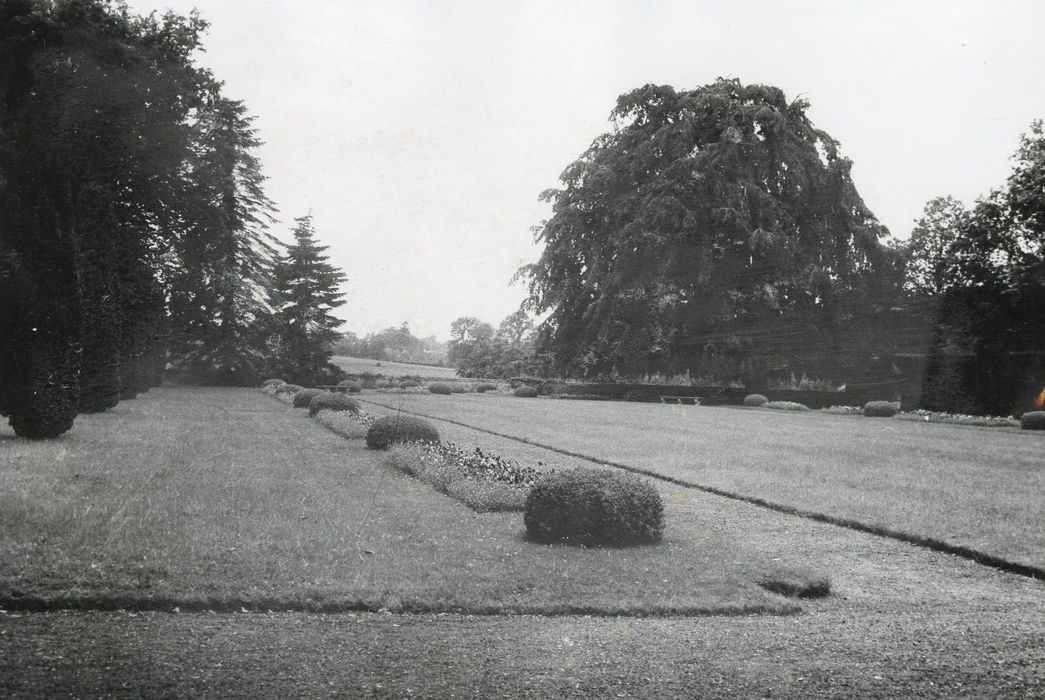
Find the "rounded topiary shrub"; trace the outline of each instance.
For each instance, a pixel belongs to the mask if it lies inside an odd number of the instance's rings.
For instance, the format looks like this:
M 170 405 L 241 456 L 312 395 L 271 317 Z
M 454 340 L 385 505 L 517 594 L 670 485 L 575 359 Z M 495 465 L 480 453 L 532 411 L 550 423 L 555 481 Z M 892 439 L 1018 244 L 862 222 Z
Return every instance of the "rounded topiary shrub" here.
M 1020 423 L 1022 429 L 1033 430 L 1045 430 L 1045 411 L 1031 411 L 1022 414 Z
M 428 391 L 434 394 L 449 395 L 454 392 L 452 392 L 452 388 L 450 385 L 443 383 L 433 383 L 428 386 Z
M 290 394 L 296 394 L 304 389 L 300 385 L 292 384 L 283 384 L 277 386 L 276 391 L 276 395 L 289 393 Z
M 659 493 L 649 481 L 627 473 L 581 468 L 571 470 L 549 473 L 538 480 L 529 493 L 524 510 L 524 519 L 528 536 L 539 543 L 560 541 L 588 545 L 626 545 L 658 542 L 663 533 L 663 504 Z
M 311 389 L 303 389 L 294 394 L 293 403 L 293 407 L 298 408 L 309 408 L 313 398 L 314 398 L 326 392 L 320 389 L 309 388 Z
M 538 393 L 536 388 L 528 385 L 523 385 L 514 390 L 514 395 L 518 397 L 529 398 L 537 397 Z
M 863 415 L 867 417 L 894 417 L 898 411 L 897 407 L 893 402 L 877 400 L 867 402 L 863 408 Z
M 479 393 L 483 393 L 489 391 L 496 390 L 497 387 L 493 384 L 487 383 L 481 383 L 476 385 L 475 392 Z
M 314 416 L 322 410 L 345 411 L 353 413 L 358 413 L 360 409 L 360 404 L 354 399 L 342 393 L 324 392 L 312 398 L 309 404 L 309 415 Z
M 415 388 L 420 386 L 420 383 L 418 381 L 410 379 L 401 381 L 398 386 L 402 389 Z
M 770 402 L 767 397 L 761 394 L 748 394 L 744 399 L 743 402 L 745 406 L 754 407 L 760 407 L 765 405 Z
M 360 393 L 363 387 L 361 383 L 353 380 L 343 380 L 337 384 L 339 391 L 349 393 Z
M 395 443 L 414 442 L 440 442 L 440 437 L 438 431 L 432 424 L 420 418 L 403 415 L 393 415 L 377 419 L 369 429 L 366 436 L 366 442 L 369 449 L 386 449 Z
M 285 380 L 273 378 L 271 379 L 267 379 L 262 382 L 262 387 L 266 387 L 286 384 Z

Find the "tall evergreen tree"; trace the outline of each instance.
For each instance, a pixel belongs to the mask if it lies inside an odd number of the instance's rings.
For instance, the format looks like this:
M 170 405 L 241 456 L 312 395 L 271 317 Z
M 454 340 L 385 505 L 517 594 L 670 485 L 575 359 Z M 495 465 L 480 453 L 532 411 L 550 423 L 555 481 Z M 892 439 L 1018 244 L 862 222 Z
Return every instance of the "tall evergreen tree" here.
M 170 271 L 173 361 L 187 381 L 245 386 L 259 381 L 269 361 L 265 348 L 265 332 L 271 325 L 268 299 L 277 242 L 269 232 L 274 206 L 264 193 L 264 178 L 255 151 L 260 144 L 244 104 L 217 96 L 201 112 L 196 125 L 196 152 L 187 169 L 182 236 L 175 245 L 175 263 Z
M 327 262 L 326 247 L 317 243 L 311 215 L 295 219 L 294 241 L 275 265 L 272 305 L 275 310 L 272 340 L 277 372 L 289 381 L 304 384 L 331 383 L 342 372 L 329 362 L 332 355 L 331 347 L 340 336 L 336 329 L 343 323 L 329 312 L 345 303 L 339 287 L 346 279 L 345 274 Z

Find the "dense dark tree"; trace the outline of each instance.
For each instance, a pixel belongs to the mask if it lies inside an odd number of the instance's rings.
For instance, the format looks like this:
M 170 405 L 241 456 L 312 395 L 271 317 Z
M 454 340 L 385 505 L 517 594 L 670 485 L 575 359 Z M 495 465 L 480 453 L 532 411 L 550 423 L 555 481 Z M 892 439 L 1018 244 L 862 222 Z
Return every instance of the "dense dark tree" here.
M 472 317 L 460 317 L 451 326 L 453 339 L 449 343 L 448 360 L 460 376 L 478 378 L 504 378 L 527 375 L 545 375 L 548 369 L 543 359 L 538 357 L 535 351 L 532 320 L 523 309 L 504 318 L 495 333 L 491 325 Z
M 612 114 L 615 130 L 602 136 L 562 174 L 563 188 L 544 193 L 554 212 L 536 233 L 545 250 L 537 263 L 522 271 L 530 285 L 530 309 L 551 314 L 539 329 L 539 348 L 553 352 L 565 371 L 584 373 L 641 373 L 682 363 L 688 366 L 711 354 L 728 355 L 758 384 L 761 369 L 777 359 L 802 355 L 857 355 L 863 349 L 839 333 L 877 298 L 870 280 L 889 254 L 879 240 L 886 232 L 860 199 L 850 176 L 851 162 L 839 154 L 838 142 L 809 122 L 805 100 L 788 101 L 778 88 L 723 79 L 689 92 L 652 84 L 621 96 Z
M 295 219 L 294 242 L 278 260 L 274 268 L 271 304 L 274 310 L 272 334 L 276 373 L 289 381 L 303 385 L 331 383 L 343 373 L 330 362 L 332 345 L 340 336 L 336 329 L 343 323 L 330 313 L 345 303 L 339 288 L 346 278 L 341 271 L 329 264 L 325 246 L 319 245 L 316 240 L 311 215 Z
M 265 335 L 272 322 L 268 297 L 277 243 L 268 231 L 274 206 L 263 191 L 264 178 L 254 150 L 260 145 L 244 104 L 217 96 L 201 110 L 195 127 L 199 136 L 194 157 L 187 164 L 186 180 L 191 184 L 183 200 L 183 233 L 175 245 L 177 266 L 170 273 L 173 337 L 172 358 L 184 381 L 246 386 L 259 382 L 271 361 L 265 346 Z

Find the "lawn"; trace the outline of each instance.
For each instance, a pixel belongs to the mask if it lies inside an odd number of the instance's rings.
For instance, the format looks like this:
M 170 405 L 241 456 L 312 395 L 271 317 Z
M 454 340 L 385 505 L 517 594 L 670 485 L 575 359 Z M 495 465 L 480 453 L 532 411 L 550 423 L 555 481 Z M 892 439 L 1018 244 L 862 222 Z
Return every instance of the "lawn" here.
M 56 441 L 28 442 L 0 430 L 0 562 L 0 598 L 8 608 L 33 600 L 46 605 L 204 609 L 288 609 L 568 613 L 680 614 L 796 611 L 793 601 L 764 591 L 755 581 L 789 566 L 774 552 L 747 550 L 730 532 L 696 526 L 676 528 L 657 546 L 615 550 L 539 545 L 526 542 L 520 514 L 480 514 L 387 466 L 381 455 L 331 433 L 302 411 L 248 389 L 163 388 L 101 415 L 81 416 L 72 431 Z
M 347 373 L 358 375 L 367 372 L 374 374 L 381 374 L 387 377 L 418 376 L 427 379 L 436 379 L 447 380 L 458 379 L 455 368 L 394 362 L 390 361 L 378 361 L 367 358 L 357 358 L 345 356 L 332 356 L 331 361 Z
M 624 464 L 704 486 L 780 504 L 970 548 L 1030 566 L 1045 567 L 1045 440 L 1043 434 L 1011 428 L 987 428 L 825 414 L 820 412 L 795 413 L 755 409 L 505 397 L 493 395 L 387 395 L 371 394 L 364 399 L 452 420 L 604 460 Z

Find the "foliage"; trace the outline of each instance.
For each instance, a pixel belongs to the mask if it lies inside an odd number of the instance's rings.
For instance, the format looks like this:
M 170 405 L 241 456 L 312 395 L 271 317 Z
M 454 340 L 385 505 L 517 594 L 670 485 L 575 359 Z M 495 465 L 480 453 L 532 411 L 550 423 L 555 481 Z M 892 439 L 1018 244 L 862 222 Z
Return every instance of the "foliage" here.
M 428 386 L 428 391 L 433 394 L 448 395 L 453 394 L 452 388 L 449 384 L 443 383 L 433 383 Z
M 322 389 L 310 388 L 305 388 L 293 394 L 293 408 L 309 408 L 313 399 L 322 394 L 325 393 Z
M 271 378 L 263 381 L 262 383 L 262 387 L 284 385 L 288 383 L 285 380 L 276 378 Z
M 380 418 L 371 425 L 366 436 L 367 447 L 371 449 L 383 450 L 395 443 L 406 442 L 439 442 L 440 438 L 438 431 L 432 424 L 420 418 L 399 414 Z
M 894 402 L 877 400 L 867 402 L 864 406 L 862 412 L 865 417 L 893 417 L 898 413 L 899 407 Z
M 1020 428 L 1028 430 L 1045 430 L 1045 411 L 1030 411 L 1025 413 L 1021 416 L 1020 423 Z
M 361 339 L 352 333 L 344 333 L 341 338 L 334 343 L 331 350 L 337 355 L 436 366 L 446 366 L 446 344 L 438 341 L 435 336 L 420 338 L 415 337 L 410 330 L 408 323 L 405 322 L 398 327 L 390 327 L 368 335 Z
M 519 374 L 532 374 L 546 376 L 550 369 L 548 358 L 540 356 L 535 352 L 532 320 L 524 310 L 520 310 L 504 318 L 495 332 L 489 324 L 472 317 L 460 317 L 451 324 L 452 339 L 448 344 L 448 361 L 462 377 L 505 379 Z
M 777 410 L 794 411 L 800 412 L 810 410 L 808 407 L 801 403 L 790 401 L 770 401 L 764 404 L 764 407 Z
M 513 393 L 516 397 L 527 398 L 533 398 L 538 396 L 538 390 L 534 387 L 526 385 L 516 388 Z
M 439 491 L 463 502 L 474 510 L 484 512 L 522 511 L 528 491 L 537 475 L 535 471 L 521 469 L 515 463 L 493 456 L 484 455 L 478 448 L 472 453 L 452 444 L 424 443 L 412 443 L 393 446 L 389 451 L 388 464 L 431 485 Z
M 765 382 L 759 376 L 772 358 L 833 357 L 836 364 L 857 362 L 874 342 L 873 332 L 863 328 L 878 297 L 877 277 L 891 255 L 878 241 L 886 232 L 859 197 L 850 176 L 851 162 L 840 155 L 837 141 L 809 122 L 805 100 L 788 101 L 779 88 L 723 79 L 688 92 L 651 84 L 621 96 L 611 116 L 615 130 L 597 138 L 583 156 L 563 171 L 561 188 L 542 195 L 553 207 L 553 216 L 539 227 L 536 239 L 546 246 L 538 262 L 519 271 L 529 282 L 529 309 L 549 315 L 537 332 L 537 351 L 553 353 L 563 374 L 615 373 L 629 376 L 721 358 L 735 372 L 745 371 L 749 390 Z M 852 342 L 851 322 L 861 319 L 860 342 Z
M 744 398 L 743 403 L 745 406 L 754 407 L 760 407 L 770 403 L 767 397 L 761 394 L 749 394 Z
M 360 393 L 362 390 L 362 384 L 353 380 L 344 380 L 338 383 L 339 390 L 348 393 Z
M 329 361 L 332 354 L 329 348 L 339 336 L 335 329 L 342 323 L 330 313 L 345 303 L 339 288 L 346 276 L 327 262 L 326 248 L 316 241 L 311 215 L 295 219 L 294 242 L 277 261 L 274 268 L 271 304 L 275 311 L 272 330 L 275 362 L 283 375 L 301 383 L 332 384 L 343 376 L 343 372 Z
M 295 384 L 284 383 L 276 388 L 276 394 L 295 394 L 303 390 L 302 386 Z
M 663 506 L 659 492 L 650 482 L 633 475 L 602 470 L 578 468 L 549 474 L 541 477 L 532 488 L 526 502 L 524 518 L 528 536 L 535 541 L 544 542 L 562 541 L 584 545 L 625 545 L 658 542 L 663 532 Z
M 313 417 L 322 410 L 356 413 L 360 410 L 360 406 L 359 402 L 342 393 L 325 392 L 315 396 L 311 400 L 309 404 L 309 415 Z
M 896 417 L 901 420 L 968 425 L 983 427 L 1019 427 L 1019 421 L 1011 417 L 1005 416 L 981 416 L 930 411 L 923 409 L 918 409 L 913 411 L 897 413 Z
M 498 388 L 496 385 L 488 383 L 480 383 L 476 385 L 475 390 L 476 393 L 484 393 L 490 391 L 494 391 Z

